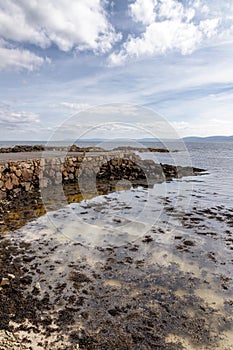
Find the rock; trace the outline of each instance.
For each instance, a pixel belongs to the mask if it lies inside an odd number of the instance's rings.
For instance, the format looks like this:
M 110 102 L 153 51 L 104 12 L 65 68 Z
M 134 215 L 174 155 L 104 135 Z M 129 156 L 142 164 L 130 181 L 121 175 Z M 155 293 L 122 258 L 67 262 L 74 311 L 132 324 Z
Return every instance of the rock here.
M 124 146 L 119 146 L 119 147 L 112 149 L 115 151 L 119 151 L 119 150 L 127 152 L 133 152 L 131 151 L 142 152 L 155 152 L 168 153 L 169 151 L 168 149 L 164 148 L 160 148 L 144 147 L 140 147 Z
M 41 294 L 42 293 L 42 289 L 40 283 L 38 282 L 37 281 L 33 289 L 33 293 L 36 294 Z
M 32 180 L 33 173 L 32 170 L 28 169 L 22 169 L 22 175 L 23 181 L 28 181 Z
M 11 172 L 15 172 L 16 171 L 16 167 L 13 165 L 10 167 L 11 171 Z
M 49 180 L 46 178 L 44 177 L 40 179 L 40 187 L 43 188 L 47 187 L 49 183 Z
M 2 189 L 0 192 L 0 199 L 1 201 L 5 199 L 6 199 L 7 195 L 6 196 L 6 191 L 5 193 Z
M 43 168 L 45 165 L 45 159 L 43 157 L 40 161 L 40 166 Z
M 195 242 L 194 242 L 190 240 L 184 240 L 183 243 L 185 246 L 191 246 L 189 247 L 194 246 L 195 246 Z
M 19 180 L 17 176 L 15 176 L 17 175 L 13 173 L 11 176 L 11 179 L 13 186 L 18 186 L 19 184 Z
M 22 173 L 21 170 L 17 169 L 15 172 L 16 176 L 19 177 L 23 174 Z
M 22 182 L 21 185 L 25 190 L 27 193 L 30 189 L 30 185 L 31 186 L 30 182 Z
M 55 175 L 55 171 L 51 169 L 49 172 L 49 176 L 53 178 Z
M 55 178 L 55 183 L 57 184 L 62 183 L 62 176 L 61 172 L 57 172 Z
M 1 287 L 6 285 L 10 285 L 10 282 L 8 278 L 4 277 L 2 277 L 1 280 L 0 285 Z
M 0 153 L 9 153 L 26 152 L 31 152 L 44 151 L 45 149 L 46 148 L 42 145 L 36 145 L 32 146 L 26 145 L 15 145 L 14 147 L 2 148 L 0 148 Z
M 74 144 L 69 148 L 69 152 L 77 152 L 81 149 L 79 147 Z
M 12 190 L 13 189 L 13 185 L 10 178 L 9 177 L 5 184 L 5 188 L 8 190 Z

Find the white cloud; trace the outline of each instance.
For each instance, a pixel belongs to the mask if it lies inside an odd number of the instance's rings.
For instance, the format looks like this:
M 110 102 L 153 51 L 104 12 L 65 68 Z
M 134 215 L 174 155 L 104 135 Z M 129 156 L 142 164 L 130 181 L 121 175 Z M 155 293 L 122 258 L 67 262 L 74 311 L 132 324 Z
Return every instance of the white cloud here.
M 126 120 L 131 122 L 136 123 L 136 120 L 141 119 L 141 107 L 137 105 L 126 103 L 112 103 L 107 104 L 102 104 L 94 106 L 93 107 L 83 111 L 83 120 L 86 117 L 90 120 L 102 122 L 106 123 L 112 121 L 121 122 Z
M 12 111 L 10 108 L 6 107 L 0 110 L 0 125 L 6 129 L 15 130 L 15 131 L 27 128 L 36 123 L 37 124 L 39 123 L 40 119 L 39 120 L 39 115 L 35 113 L 24 111 L 16 112 L 18 111 Z
M 132 19 L 136 22 L 142 22 L 145 26 L 144 31 L 138 36 L 129 35 L 127 41 L 122 46 L 120 51 L 112 53 L 109 58 L 110 65 L 119 65 L 132 58 L 138 58 L 146 56 L 154 56 L 163 54 L 174 51 L 179 52 L 183 55 L 191 54 L 195 50 L 202 45 L 207 44 L 212 38 L 217 37 L 227 29 L 223 25 L 225 13 L 221 8 L 209 7 L 201 1 L 193 0 L 186 3 L 182 3 L 177 0 L 165 0 L 157 1 L 149 0 L 145 1 L 137 0 L 130 6 L 130 12 Z
M 188 122 L 183 121 L 179 122 L 171 122 L 172 126 L 176 129 L 178 134 L 182 137 L 189 136 L 200 136 L 204 137 L 214 135 L 222 135 L 231 136 L 233 133 L 233 128 L 229 127 L 229 121 L 221 119 L 222 118 L 214 118 L 208 115 L 203 114 L 198 118 L 192 120 Z
M 183 131 L 189 130 L 190 126 L 190 123 L 186 121 L 174 121 L 176 122 L 172 122 L 170 123 L 175 130 L 179 133 Z
M 167 52 L 172 50 L 179 51 L 184 55 L 192 53 L 197 46 L 201 42 L 203 35 L 199 28 L 192 23 L 185 23 L 178 21 L 171 21 L 167 20 L 162 22 L 155 22 L 148 26 L 147 26 L 146 30 L 141 37 L 137 37 L 129 36 L 128 41 L 123 46 L 122 50 L 118 53 L 113 53 L 110 57 L 110 63 L 114 65 L 122 63 L 129 58 L 133 57 L 136 58 L 143 56 L 148 56 L 164 54 Z
M 161 1 L 160 5 L 157 9 L 159 16 L 161 19 L 163 18 L 171 20 L 177 20 L 182 21 L 180 20 L 186 19 L 189 21 L 193 18 L 195 14 L 195 10 L 192 8 L 185 9 L 182 3 L 178 1 L 174 0 L 164 0 L 162 1 Z
M 59 104 L 53 104 L 49 106 L 52 108 L 63 108 L 70 109 L 74 111 L 82 111 L 83 115 L 85 115 L 90 121 L 90 116 L 92 116 L 91 120 L 92 119 L 95 120 L 95 118 L 100 116 L 103 117 L 105 122 L 110 118 L 110 116 L 114 118 L 116 116 L 138 116 L 140 112 L 139 106 L 135 105 L 122 103 L 104 104 L 99 104 L 101 105 L 96 104 L 91 105 L 86 103 L 66 102 L 62 102 Z M 84 119 L 84 124 L 86 121 L 84 117 Z
M 16 42 L 29 43 L 34 44 L 42 48 L 46 48 L 54 44 L 62 51 L 68 51 L 74 48 L 78 50 L 89 49 L 98 52 L 105 52 L 109 50 L 115 42 L 121 38 L 121 35 L 116 33 L 109 22 L 103 6 L 104 2 L 100 0 L 70 0 L 68 3 L 67 0 L 35 0 L 31 1 L 25 0 L 0 0 L 0 35 L 6 40 L 11 40 Z
M 201 21 L 199 27 L 201 31 L 205 34 L 207 38 L 211 38 L 213 35 L 217 34 L 217 30 L 218 26 L 219 25 L 221 20 L 218 18 L 214 18 L 216 19 L 208 19 Z
M 156 3 L 157 5 L 157 0 L 136 0 L 134 3 L 129 6 L 131 15 L 133 19 L 137 22 L 141 22 L 146 25 L 153 23 L 153 22 L 155 18 L 155 14 L 154 10 Z
M 63 102 L 59 104 L 61 105 L 60 106 L 64 108 L 70 109 L 74 111 L 79 111 L 84 110 L 90 107 L 90 105 L 85 103 L 73 103 L 67 102 Z
M 45 62 L 49 62 L 51 61 L 47 58 L 42 58 L 27 50 L 26 50 L 15 48 L 11 45 L 7 45 L 7 43 L 2 40 L 0 40 L 0 70 L 11 69 L 20 70 L 25 69 L 31 71 L 38 68 L 39 67 Z

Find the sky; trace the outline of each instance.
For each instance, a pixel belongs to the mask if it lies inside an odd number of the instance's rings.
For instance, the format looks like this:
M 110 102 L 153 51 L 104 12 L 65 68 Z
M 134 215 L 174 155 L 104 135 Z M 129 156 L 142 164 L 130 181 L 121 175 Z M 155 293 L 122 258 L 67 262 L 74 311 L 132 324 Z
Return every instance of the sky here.
M 122 128 L 128 137 L 132 134 L 134 124 L 156 132 L 157 123 L 162 121 L 180 137 L 187 136 L 233 135 L 233 0 L 114 0 L 0 0 L 0 140 L 48 140 L 55 132 L 63 139 L 69 139 L 69 132 L 76 127 L 77 137 L 98 126 L 110 137 L 114 137 L 118 126 L 103 128 L 104 124 L 123 123 L 128 126 Z M 120 119 L 116 115 L 117 103 L 119 107 Z M 65 127 L 71 124 L 71 129 Z M 59 133 L 64 129 L 64 134 Z

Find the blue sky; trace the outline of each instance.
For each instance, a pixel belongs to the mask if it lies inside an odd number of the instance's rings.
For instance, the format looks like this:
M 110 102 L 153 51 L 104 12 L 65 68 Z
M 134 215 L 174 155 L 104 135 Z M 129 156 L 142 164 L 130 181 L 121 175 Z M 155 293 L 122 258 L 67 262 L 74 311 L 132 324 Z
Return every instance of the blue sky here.
M 47 140 L 59 125 L 81 110 L 103 104 L 133 104 L 148 108 L 164 117 L 180 136 L 198 135 L 203 136 L 218 134 L 233 135 L 233 2 L 229 0 L 222 1 L 208 0 L 134 0 L 130 1 L 70 0 L 0 0 L 0 140 Z M 114 109 L 112 116 L 110 110 L 103 120 L 97 112 L 95 122 L 111 122 Z M 91 127 L 90 108 L 86 114 L 82 112 L 82 123 Z M 122 121 L 134 123 L 132 117 L 123 112 Z M 147 113 L 140 109 L 141 119 L 145 121 Z M 146 125 L 150 129 L 151 120 Z

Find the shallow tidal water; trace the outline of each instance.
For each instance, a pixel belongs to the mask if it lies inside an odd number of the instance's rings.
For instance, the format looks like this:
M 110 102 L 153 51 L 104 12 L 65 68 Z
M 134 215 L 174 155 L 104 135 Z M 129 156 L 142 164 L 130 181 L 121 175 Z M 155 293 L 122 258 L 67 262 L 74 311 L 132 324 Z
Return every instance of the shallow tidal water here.
M 33 313 L 25 309 L 19 318 L 9 312 L 8 319 L 18 340 L 28 349 L 89 349 L 201 349 L 212 349 L 229 350 L 233 348 L 233 218 L 232 214 L 233 144 L 189 144 L 189 151 L 193 165 L 206 169 L 208 174 L 180 179 L 146 188 L 141 187 L 122 190 L 121 186 L 114 192 L 76 203 L 71 203 L 58 210 L 53 210 L 8 235 L 5 239 L 11 257 L 3 255 L 13 272 L 20 268 L 19 284 L 22 288 L 23 303 L 32 305 Z M 171 163 L 170 154 L 156 155 L 162 163 Z M 181 152 L 176 155 L 184 164 Z M 152 157 L 150 153 L 142 157 Z

